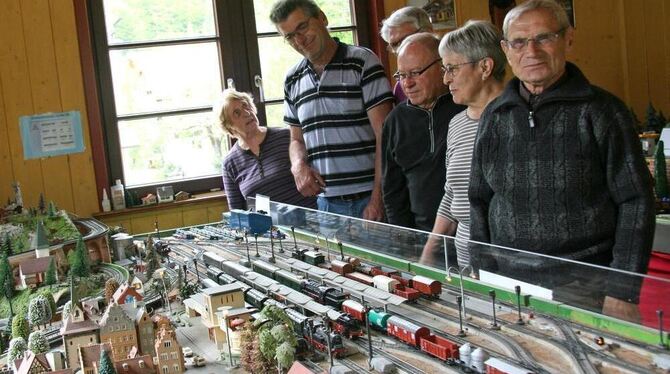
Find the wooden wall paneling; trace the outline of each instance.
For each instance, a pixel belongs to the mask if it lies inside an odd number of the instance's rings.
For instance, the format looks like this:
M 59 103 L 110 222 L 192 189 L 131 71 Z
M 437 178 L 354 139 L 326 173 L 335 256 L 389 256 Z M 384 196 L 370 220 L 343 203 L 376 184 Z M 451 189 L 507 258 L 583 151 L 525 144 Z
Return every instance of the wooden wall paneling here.
M 488 9 L 489 0 L 455 0 L 457 20 L 457 25 L 460 26 L 464 25 L 469 19 L 491 21 Z
M 625 0 L 620 0 L 621 3 L 619 7 L 624 15 L 622 24 L 624 39 L 624 46 L 622 52 L 624 57 L 623 74 L 625 85 L 623 100 L 632 107 L 640 121 L 644 121 L 644 116 L 648 103 L 648 94 L 647 58 L 646 54 L 647 42 L 644 29 L 645 17 L 643 9 L 639 3 Z
M 171 211 L 162 211 L 156 215 L 156 220 L 158 224 L 160 230 L 172 229 L 184 226 L 184 222 L 182 216 L 182 208 Z
M 156 220 L 156 214 L 152 212 L 147 213 L 139 214 L 130 218 L 131 222 L 131 228 L 129 229 L 134 235 L 139 234 L 146 233 L 154 231 L 154 224 Z
M 7 127 L 8 121 L 4 107 L 3 88 L 2 80 L 0 75 L 0 205 L 6 202 L 8 198 L 13 198 L 14 194 L 11 185 L 14 179 L 14 175 L 10 150 L 10 146 L 8 140 L 8 129 Z
M 19 116 L 33 113 L 30 79 L 23 33 L 24 28 L 21 10 L 21 2 L 17 0 L 5 0 L 0 2 L 0 47 L 0 76 L 3 82 L 2 86 L 6 119 L 14 179 L 21 183 L 24 203 L 29 206 L 35 206 L 40 192 L 43 190 L 42 179 L 42 172 L 39 160 L 24 160 L 22 145 L 18 122 Z M 33 33 L 37 31 L 28 29 Z
M 590 82 L 603 88 L 621 98 L 625 97 L 624 83 L 621 76 L 623 66 L 621 60 L 622 38 L 619 21 L 619 8 L 608 2 L 586 1 L 574 1 L 575 24 L 576 24 L 574 45 L 568 59 L 575 63 L 584 73 Z
M 198 206 L 194 207 L 190 207 L 182 209 L 182 217 L 184 226 L 191 226 L 201 224 L 209 223 L 207 207 L 205 206 Z
M 208 222 L 218 222 L 222 220 L 222 213 L 230 210 L 228 208 L 227 203 L 225 203 L 221 202 L 207 207 Z
M 670 113 L 670 85 L 669 76 L 670 72 L 666 71 L 667 64 L 666 60 L 668 52 L 665 48 L 668 29 L 667 25 L 668 19 L 664 18 L 664 8 L 669 7 L 668 0 L 646 0 L 637 5 L 644 8 L 645 20 L 644 25 L 647 44 L 646 52 L 647 62 L 647 74 L 649 85 L 649 99 L 657 110 L 663 110 L 667 118 Z
M 50 4 L 52 24 L 54 39 L 56 60 L 60 85 L 60 94 L 63 111 L 78 110 L 81 114 L 83 135 L 85 148 L 85 152 L 69 155 L 69 170 L 63 172 L 69 172 L 74 202 L 74 212 L 81 216 L 89 216 L 99 210 L 94 171 L 87 110 L 85 100 L 76 26 L 74 8 L 71 1 L 51 0 Z
M 23 22 L 23 28 L 33 101 L 33 111 L 25 114 L 36 114 L 62 111 L 58 75 L 55 56 L 55 48 L 52 29 L 51 16 L 48 2 L 41 0 L 25 0 L 21 2 Z M 47 201 L 53 200 L 59 208 L 74 212 L 74 203 L 72 193 L 72 186 L 70 181 L 68 156 L 55 156 L 41 160 L 44 196 Z

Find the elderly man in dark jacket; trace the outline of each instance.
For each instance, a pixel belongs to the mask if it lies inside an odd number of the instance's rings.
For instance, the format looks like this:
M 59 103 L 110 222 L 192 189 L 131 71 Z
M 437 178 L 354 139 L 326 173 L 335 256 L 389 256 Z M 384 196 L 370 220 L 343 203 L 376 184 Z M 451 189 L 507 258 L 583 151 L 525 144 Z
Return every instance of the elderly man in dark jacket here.
M 471 205 L 471 239 L 529 251 L 523 254 L 473 245 L 473 266 L 553 289 L 555 298 L 633 321 L 639 319 L 636 305 L 640 286 L 639 277 L 582 266 L 533 254 L 537 253 L 642 273 L 646 271 L 654 234 L 655 214 L 651 178 L 643 158 L 631 115 L 625 104 L 608 92 L 590 84 L 577 66 L 566 62 L 566 53 L 573 43 L 573 33 L 563 9 L 551 0 L 531 0 L 508 12 L 503 27 L 505 38 L 502 45 L 516 78 L 509 83 L 502 95 L 488 106 L 481 118 L 481 126 L 473 157 L 469 197 Z
M 439 39 L 429 33 L 418 33 L 407 37 L 400 46 L 398 58 L 398 72 L 394 75 L 401 83 L 408 100 L 397 105 L 389 114 L 384 123 L 382 134 L 382 185 L 383 199 L 388 222 L 392 224 L 428 231 L 432 230 L 438 207 L 444 192 L 446 139 L 450 119 L 466 107 L 454 103 L 448 88 L 442 81 L 441 59 L 438 53 Z

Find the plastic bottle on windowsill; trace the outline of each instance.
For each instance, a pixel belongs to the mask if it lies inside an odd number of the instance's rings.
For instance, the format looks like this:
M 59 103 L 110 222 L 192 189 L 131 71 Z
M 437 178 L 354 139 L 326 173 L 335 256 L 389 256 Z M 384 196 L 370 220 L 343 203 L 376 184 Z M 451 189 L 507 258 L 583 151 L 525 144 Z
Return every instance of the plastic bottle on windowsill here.
M 115 185 L 111 186 L 110 191 L 111 189 L 112 205 L 114 210 L 121 210 L 126 208 L 125 200 L 125 194 L 124 187 L 120 179 L 117 179 Z
M 103 212 L 107 212 L 111 211 L 111 203 L 108 197 L 108 195 L 106 189 L 107 188 L 103 188 L 103 195 L 101 203 L 102 208 Z

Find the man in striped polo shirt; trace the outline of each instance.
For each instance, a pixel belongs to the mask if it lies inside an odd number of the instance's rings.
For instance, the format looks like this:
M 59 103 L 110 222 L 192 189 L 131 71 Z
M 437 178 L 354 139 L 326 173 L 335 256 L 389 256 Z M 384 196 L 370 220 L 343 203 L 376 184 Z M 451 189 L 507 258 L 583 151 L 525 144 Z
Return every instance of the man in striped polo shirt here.
M 288 71 L 285 81 L 285 112 L 284 121 L 291 126 L 291 141 L 289 149 L 293 174 L 299 191 L 306 196 L 317 196 L 319 210 L 378 221 L 382 219 L 384 212 L 381 194 L 380 142 L 382 123 L 392 107 L 393 97 L 382 67 L 377 57 L 368 49 L 347 45 L 332 37 L 327 29 L 328 21 L 326 16 L 312 0 L 280 0 L 273 7 L 270 18 L 286 41 L 305 58 Z

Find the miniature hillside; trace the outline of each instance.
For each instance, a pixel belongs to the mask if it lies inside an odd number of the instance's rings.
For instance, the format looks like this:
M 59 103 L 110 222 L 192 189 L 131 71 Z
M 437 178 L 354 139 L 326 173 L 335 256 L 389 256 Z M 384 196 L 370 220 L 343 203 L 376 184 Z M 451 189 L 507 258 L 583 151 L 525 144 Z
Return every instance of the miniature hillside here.
M 50 245 L 54 245 L 69 241 L 75 240 L 80 236 L 79 232 L 65 211 L 57 211 L 54 205 L 50 203 L 50 208 L 41 213 L 39 209 L 32 209 L 27 212 L 19 213 L 5 211 L 3 215 L 0 215 L 0 243 L 4 243 L 8 237 L 12 244 L 12 254 L 16 254 L 24 252 L 30 249 L 30 240 L 34 233 L 37 223 L 42 220 L 46 229 L 47 239 Z

